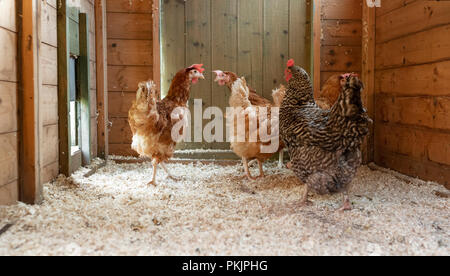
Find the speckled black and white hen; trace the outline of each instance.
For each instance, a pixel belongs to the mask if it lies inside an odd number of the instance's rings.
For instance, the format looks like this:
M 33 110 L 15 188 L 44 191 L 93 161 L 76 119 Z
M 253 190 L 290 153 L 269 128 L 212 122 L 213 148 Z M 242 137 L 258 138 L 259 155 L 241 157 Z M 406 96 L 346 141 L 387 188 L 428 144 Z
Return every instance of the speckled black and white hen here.
M 289 151 L 291 160 L 290 167 L 296 175 L 307 187 L 302 200 L 302 204 L 308 203 L 308 191 L 312 190 L 320 194 L 326 194 L 344 191 L 344 205 L 341 209 L 346 210 L 351 208 L 346 189 L 354 177 L 357 169 L 361 164 L 361 153 L 360 148 L 364 137 L 369 133 L 369 124 L 372 122 L 362 104 L 361 95 L 363 84 L 355 74 L 345 74 L 346 81 L 341 94 L 331 110 L 323 110 L 316 105 L 313 96 L 313 91 L 310 77 L 304 69 L 294 65 L 293 60 L 289 60 L 286 72 L 286 78 L 288 85 L 285 97 L 280 109 L 280 134 Z

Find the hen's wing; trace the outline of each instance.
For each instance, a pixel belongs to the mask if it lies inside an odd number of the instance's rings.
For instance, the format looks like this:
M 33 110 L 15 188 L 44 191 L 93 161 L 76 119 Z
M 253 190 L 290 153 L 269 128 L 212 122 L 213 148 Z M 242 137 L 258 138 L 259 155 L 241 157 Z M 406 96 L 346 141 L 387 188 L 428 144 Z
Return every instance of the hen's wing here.
M 128 118 L 129 124 L 132 131 L 133 137 L 133 143 L 132 148 L 141 154 L 142 150 L 135 140 L 135 136 L 139 136 L 150 135 L 149 131 L 152 127 L 156 125 L 160 118 L 158 110 L 158 103 L 159 101 L 158 96 L 159 94 L 153 81 L 148 81 L 139 83 L 138 88 L 136 95 L 136 99 L 133 103 L 129 111 Z

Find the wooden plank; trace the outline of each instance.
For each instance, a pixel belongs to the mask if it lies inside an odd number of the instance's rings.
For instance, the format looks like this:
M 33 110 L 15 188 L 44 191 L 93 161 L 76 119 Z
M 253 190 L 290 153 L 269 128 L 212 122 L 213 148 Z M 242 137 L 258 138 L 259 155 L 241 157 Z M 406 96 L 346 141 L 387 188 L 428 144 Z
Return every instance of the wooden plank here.
M 375 41 L 375 24 L 376 22 L 375 9 L 371 8 L 366 5 L 363 5 L 362 16 L 362 57 L 361 72 L 362 70 L 361 79 L 365 86 L 362 96 L 362 101 L 364 106 L 367 110 L 368 116 L 375 120 L 375 112 L 374 108 L 375 100 Z M 372 125 L 368 136 L 364 140 L 362 147 L 363 162 L 367 164 L 373 161 L 374 157 L 374 138 L 373 125 Z
M 417 160 L 404 156 L 389 152 L 377 151 L 376 154 L 376 163 L 381 166 L 396 170 L 407 175 L 414 177 L 418 177 L 425 180 L 430 181 L 435 181 L 443 185 L 448 189 L 450 189 L 450 167 L 441 165 L 431 162 L 417 162 Z
M 361 70 L 361 47 L 349 46 L 341 46 L 343 47 L 335 46 L 322 46 L 321 49 L 321 70 L 326 71 L 338 71 L 353 72 Z
M 394 124 L 387 124 L 381 123 L 376 125 L 376 142 L 377 150 L 384 152 L 389 152 L 407 156 L 418 161 L 418 163 L 429 161 L 442 164 L 448 166 L 450 165 L 450 133 L 430 129 L 416 128 Z
M 69 19 L 68 21 L 69 29 L 68 36 L 69 44 L 69 48 L 70 54 L 76 55 L 76 56 L 80 55 L 79 42 L 79 23 Z
M 312 5 L 313 13 L 312 11 L 313 17 L 313 41 L 312 48 L 313 46 L 312 56 L 312 60 L 313 82 L 314 91 L 315 96 L 320 90 L 321 84 L 321 38 L 322 34 L 321 17 L 321 12 L 322 0 L 315 0 Z
M 251 87 L 256 90 L 259 95 L 263 95 L 263 38 L 264 28 L 263 19 L 264 3 L 260 0 L 249 0 L 245 1 L 238 1 L 238 10 L 239 16 L 238 25 L 238 49 L 237 70 L 238 74 L 244 76 Z
M 114 144 L 123 144 L 121 143 L 131 144 L 132 140 L 132 133 L 128 122 L 128 118 L 110 118 L 111 123 L 112 121 L 112 126 L 110 132 L 110 138 L 109 143 Z
M 18 181 L 14 181 L 12 182 L 0 187 L 0 205 L 7 205 L 16 204 L 19 196 L 19 187 Z
M 431 97 L 427 96 L 417 97 L 401 97 L 381 94 L 376 97 L 376 102 L 375 106 L 377 106 L 376 115 L 376 121 L 379 122 L 401 124 L 416 126 L 420 126 L 435 129 L 446 130 L 450 130 L 450 121 L 447 119 L 450 118 L 450 97 Z
M 17 34 L 4 29 L 0 28 L 0 48 L 2 52 L 0 56 L 0 80 L 8 81 L 12 81 L 17 82 L 17 67 L 16 63 L 17 53 Z
M 39 69 L 41 81 L 43 85 L 58 85 L 58 71 L 57 73 L 58 68 L 57 61 L 58 51 L 55 47 L 48 45 L 44 43 L 41 43 L 40 48 Z
M 289 57 L 294 59 L 297 65 L 299 65 L 304 68 L 307 72 L 311 73 L 311 10 L 310 1 L 304 0 L 298 0 L 296 1 L 290 1 L 289 14 Z
M 108 24 L 107 27 L 108 39 L 152 39 L 152 19 L 151 15 L 147 14 L 107 13 L 107 20 Z
M 78 71 L 81 109 L 81 139 L 80 143 L 82 156 L 82 165 L 88 165 L 91 161 L 91 130 L 90 99 L 90 77 L 89 38 L 89 21 L 87 13 L 79 13 L 79 30 L 80 28 L 79 43 L 80 54 L 79 61 L 79 71 Z
M 426 151 L 427 145 L 431 136 L 430 132 L 421 129 L 413 128 L 397 125 L 389 125 L 380 122 L 376 124 L 375 139 L 375 146 L 378 151 L 390 152 L 408 156 L 417 160 L 427 160 Z
M 362 37 L 362 25 L 360 21 L 350 20 L 322 20 L 322 27 L 323 36 L 322 45 L 325 46 L 339 46 L 343 45 L 350 46 L 360 46 Z
M 38 120 L 38 99 L 37 94 L 39 90 L 39 82 L 36 76 L 38 71 L 38 50 L 37 46 L 39 42 L 37 32 L 40 29 L 37 16 L 40 10 L 40 1 L 33 1 L 24 0 L 15 2 L 18 6 L 18 18 L 21 19 L 18 27 L 19 31 L 19 43 L 18 47 L 20 50 L 19 65 L 20 73 L 20 85 L 19 89 L 20 103 L 19 111 L 20 117 L 19 121 L 21 131 L 19 160 L 20 176 L 20 200 L 29 204 L 39 203 L 42 199 L 42 186 L 40 182 L 39 167 L 39 143 L 38 128 L 37 124 Z
M 186 66 L 185 61 L 185 22 L 184 18 L 185 14 L 185 1 L 162 1 L 161 4 L 161 50 L 161 54 L 164 60 L 161 64 L 161 93 L 163 97 L 166 95 L 174 75 L 181 69 Z
M 215 7 L 214 1 L 204 0 L 193 0 L 187 2 L 185 6 L 186 12 L 186 65 L 189 66 L 193 64 L 204 64 L 204 68 L 210 69 L 204 72 L 205 80 L 200 80 L 198 84 L 191 86 L 189 106 L 192 115 L 191 126 L 194 133 L 203 133 L 203 128 L 200 126 L 195 130 L 194 117 L 194 99 L 202 99 L 204 108 L 210 107 L 213 103 L 211 88 L 213 84 L 212 68 L 216 68 L 212 63 L 212 54 L 211 50 L 213 38 L 210 32 L 214 32 L 214 25 L 210 19 L 211 16 L 210 11 L 213 9 L 220 9 L 225 6 Z M 193 134 L 192 141 L 200 143 L 196 145 L 190 143 L 189 147 L 208 147 L 212 144 L 201 144 L 201 137 L 196 138 Z M 226 10 L 221 10 L 221 16 L 224 17 L 230 11 Z M 233 11 L 236 11 L 236 2 L 230 3 L 234 7 Z M 230 28 L 234 29 L 236 25 L 231 25 Z M 203 124 L 208 123 L 204 119 Z M 221 1 L 224 3 L 227 1 Z M 228 16 L 234 16 L 230 14 Z
M 39 109 L 40 113 L 41 121 L 44 126 L 58 123 L 58 91 L 57 86 L 49 85 L 41 85 L 39 101 L 40 101 Z
M 59 173 L 59 166 L 58 161 L 55 162 L 42 167 L 41 172 L 41 180 L 40 178 L 41 183 L 47 183 L 53 180 Z
M 160 52 L 161 54 L 160 43 L 160 1 L 153 1 L 152 10 L 152 17 L 153 27 L 152 31 L 153 35 L 153 72 L 153 77 L 159 91 L 161 91 L 161 59 Z
M 322 11 L 321 12 L 323 19 L 329 19 L 350 20 L 360 20 L 362 15 L 362 4 L 366 0 L 321 0 L 321 7 Z
M 270 100 L 271 97 L 271 90 L 285 82 L 283 73 L 289 58 L 289 0 L 278 0 L 280 1 L 265 0 L 264 21 L 264 35 L 265 33 L 263 55 L 264 59 L 264 72 L 263 95 Z
M 377 18 L 376 34 L 377 32 L 376 41 L 377 43 L 381 43 L 407 35 L 441 25 L 448 24 L 450 23 L 450 1 L 416 1 L 416 2 L 388 13 Z
M 137 157 L 138 155 L 135 151 L 131 149 L 131 144 L 114 144 L 112 143 L 109 145 L 110 149 L 110 154 L 120 156 L 132 156 Z
M 17 180 L 19 176 L 18 171 L 18 144 L 17 133 L 8 133 L 6 134 L 0 134 L 0 187 L 7 184 Z
M 378 44 L 376 50 L 376 68 L 380 69 L 413 65 L 434 62 L 450 58 L 450 25 L 445 25 L 410 35 L 384 43 Z
M 2 0 L 4 1 L 0 1 L 0 11 L 2 11 L 2 15 L 0 18 L 0 26 L 9 30 L 15 32 L 17 31 L 16 24 L 16 0 Z
M 380 93 L 393 94 L 405 96 L 450 96 L 450 61 L 444 61 L 435 63 L 391 69 L 379 71 L 375 72 L 375 89 L 376 93 Z
M 151 13 L 152 8 L 151 4 L 153 3 L 151 2 L 158 2 L 156 1 L 140 1 L 120 0 L 108 0 L 107 7 L 107 12 L 130 13 Z
M 42 14 L 40 18 L 41 20 L 42 32 L 41 41 L 52 46 L 57 47 L 57 13 L 56 8 L 43 2 L 42 9 Z
M 97 110 L 98 114 L 97 141 L 97 152 L 99 157 L 107 159 L 108 153 L 108 131 L 107 127 L 108 117 L 108 85 L 107 81 L 108 73 L 107 59 L 106 24 L 106 0 L 99 1 L 95 1 L 95 24 L 96 36 L 95 40 L 96 66 L 95 70 L 96 74 Z
M 109 91 L 122 91 L 135 92 L 138 87 L 138 83 L 142 81 L 152 79 L 153 69 L 151 66 L 108 66 L 108 87 Z
M 403 7 L 414 2 L 418 0 L 389 0 L 387 1 L 382 1 L 382 3 L 381 7 L 376 8 L 376 16 L 378 17 L 382 15 L 386 14 L 392 11 Z
M 50 164 L 55 163 L 58 159 L 59 152 L 58 147 L 58 133 L 58 125 L 57 124 L 53 125 L 48 125 L 41 128 L 42 133 L 40 133 L 42 138 L 40 141 L 40 160 L 42 168 Z
M 127 118 L 128 116 L 128 112 L 131 107 L 132 103 L 136 98 L 136 97 L 135 93 L 131 92 L 109 92 L 109 116 L 112 118 L 118 117 L 121 118 Z
M 214 70 L 221 69 L 219 70 L 237 72 L 238 44 L 238 4 L 236 0 L 220 1 L 222 0 L 213 0 L 211 10 L 211 26 L 212 60 L 211 67 Z M 218 107 L 225 112 L 228 102 L 229 91 L 227 87 L 218 85 L 213 82 L 211 92 L 211 105 Z M 202 147 L 205 148 L 224 149 L 229 147 L 229 143 L 216 143 L 212 144 L 203 144 Z M 226 127 L 224 123 L 223 132 L 224 140 L 226 136 Z
M 67 16 L 67 5 L 66 1 L 61 1 L 61 5 L 58 5 L 57 16 L 58 25 L 57 29 L 58 35 L 58 103 L 59 125 L 59 157 L 60 173 L 69 176 L 71 166 L 70 133 L 69 135 L 70 127 L 69 110 L 70 100 L 68 96 L 69 86 L 69 70 L 68 66 L 69 52 L 69 40 L 67 35 L 69 31 L 69 20 Z
M 137 66 L 142 65 L 151 66 L 153 63 L 153 40 L 125 40 L 109 39 L 108 42 L 108 65 L 135 65 Z
M 17 110 L 18 106 L 17 99 L 17 83 L 6 82 L 0 81 L 0 119 L 1 117 L 0 124 L 0 133 L 7 133 L 17 131 L 18 123 Z

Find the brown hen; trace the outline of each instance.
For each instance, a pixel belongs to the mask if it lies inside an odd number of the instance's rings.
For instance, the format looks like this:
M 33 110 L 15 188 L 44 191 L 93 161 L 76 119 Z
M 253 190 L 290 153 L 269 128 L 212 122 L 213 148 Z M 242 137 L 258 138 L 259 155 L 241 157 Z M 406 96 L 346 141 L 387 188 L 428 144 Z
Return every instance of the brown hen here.
M 173 178 L 169 173 L 164 163 L 173 156 L 174 151 L 176 144 L 172 137 L 172 128 L 179 121 L 184 119 L 183 113 L 179 111 L 184 109 L 190 96 L 190 89 L 191 85 L 197 83 L 199 79 L 204 79 L 202 65 L 193 65 L 189 67 L 181 70 L 173 78 L 170 88 L 166 97 L 161 100 L 154 81 L 141 82 L 137 91 L 136 98 L 129 111 L 129 123 L 133 134 L 132 149 L 136 151 L 140 156 L 152 159 L 153 171 L 152 180 L 148 183 L 156 186 L 156 174 L 157 166 L 160 165 L 165 170 L 169 177 Z

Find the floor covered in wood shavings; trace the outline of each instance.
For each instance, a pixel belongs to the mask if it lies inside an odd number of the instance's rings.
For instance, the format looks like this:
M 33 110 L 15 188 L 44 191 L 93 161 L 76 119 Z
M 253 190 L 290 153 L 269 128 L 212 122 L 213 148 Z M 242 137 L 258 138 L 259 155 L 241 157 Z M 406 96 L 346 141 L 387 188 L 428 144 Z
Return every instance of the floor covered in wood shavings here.
M 241 177 L 244 171 L 240 165 L 228 166 L 195 163 L 167 165 L 173 174 L 182 177 L 181 181 L 166 179 L 163 171 L 159 170 L 157 179 L 159 183 L 158 187 L 147 186 L 152 171 L 150 163 L 110 163 L 89 177 L 83 177 L 90 169 L 83 168 L 70 178 L 61 177 L 44 187 L 45 199 L 42 205 L 30 206 L 23 204 L 0 208 L 0 228 L 6 225 L 13 225 L 0 234 L 0 255 L 225 255 L 450 255 L 450 208 L 448 192 L 444 187 L 434 183 L 417 180 L 406 180 L 393 173 L 362 167 L 352 185 L 350 197 L 355 208 L 351 211 L 343 213 L 334 211 L 341 205 L 341 195 L 310 197 L 315 205 L 300 208 L 296 205 L 304 188 L 288 170 L 277 168 L 276 163 L 265 163 L 266 178 L 251 182 Z M 257 174 L 257 168 L 252 168 L 253 174 Z

